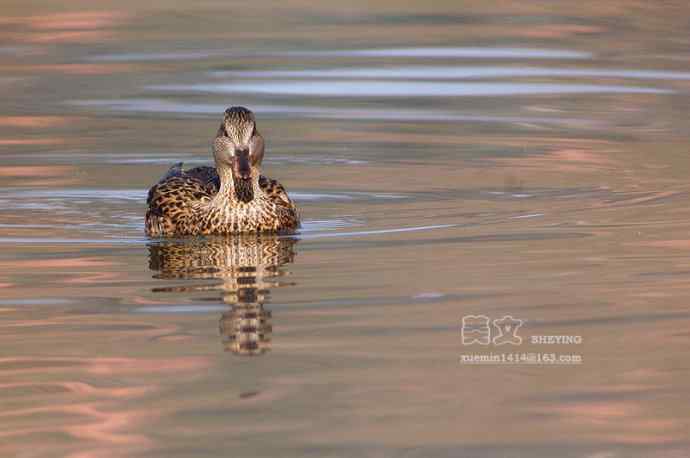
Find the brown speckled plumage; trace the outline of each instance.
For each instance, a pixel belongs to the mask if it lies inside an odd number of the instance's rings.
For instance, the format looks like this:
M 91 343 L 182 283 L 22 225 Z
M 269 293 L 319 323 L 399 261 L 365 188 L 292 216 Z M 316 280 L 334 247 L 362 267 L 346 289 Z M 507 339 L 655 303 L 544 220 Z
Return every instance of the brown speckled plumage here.
M 244 107 L 233 107 L 225 111 L 224 119 L 215 138 L 213 148 L 216 167 L 198 167 L 188 170 L 182 170 L 182 163 L 174 165 L 159 182 L 149 190 L 147 202 L 149 207 L 146 216 L 146 233 L 150 236 L 200 235 L 214 235 L 268 232 L 276 233 L 290 232 L 299 227 L 299 217 L 295 206 L 280 183 L 260 175 L 260 168 L 264 150 L 263 139 L 256 129 L 254 115 Z

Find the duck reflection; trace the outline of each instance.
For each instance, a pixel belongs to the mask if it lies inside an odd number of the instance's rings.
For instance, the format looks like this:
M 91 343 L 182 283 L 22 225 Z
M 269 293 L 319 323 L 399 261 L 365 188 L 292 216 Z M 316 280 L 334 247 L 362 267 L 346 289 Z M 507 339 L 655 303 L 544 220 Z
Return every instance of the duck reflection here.
M 230 307 L 220 317 L 219 328 L 225 350 L 241 355 L 260 355 L 270 350 L 272 329 L 271 312 L 263 307 L 268 301 L 271 288 L 288 285 L 280 279 L 290 273 L 281 268 L 294 261 L 296 240 L 263 235 L 243 235 L 231 237 L 162 241 L 149 246 L 150 260 L 149 269 L 159 272 L 153 278 L 166 279 L 217 279 L 222 281 L 216 284 L 204 284 L 159 288 L 154 289 L 155 292 L 187 292 L 217 290 L 222 292 L 220 299 Z

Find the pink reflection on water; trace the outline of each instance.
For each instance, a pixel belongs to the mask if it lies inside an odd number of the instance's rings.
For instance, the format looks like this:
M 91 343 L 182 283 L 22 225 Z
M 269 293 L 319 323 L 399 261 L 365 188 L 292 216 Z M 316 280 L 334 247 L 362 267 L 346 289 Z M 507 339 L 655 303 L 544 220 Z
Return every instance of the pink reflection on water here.
M 3 138 L 0 138 L 0 146 L 10 146 L 33 145 L 52 145 L 61 144 L 65 143 L 65 140 L 60 138 L 33 139 Z
M 563 424 L 559 429 L 578 430 L 599 441 L 633 445 L 657 445 L 685 439 L 681 422 L 668 416 L 666 412 L 648 408 L 647 399 L 667 388 L 668 383 L 652 374 L 653 380 L 643 374 L 638 374 L 633 377 L 623 377 L 635 381 L 618 385 L 603 385 L 575 393 L 582 398 L 575 401 L 555 401 L 546 406 L 530 409 L 534 412 L 552 418 Z M 587 397 L 602 398 L 586 400 Z
M 66 432 L 79 439 L 92 440 L 111 444 L 126 445 L 150 445 L 152 441 L 145 436 L 134 434 L 130 432 L 124 433 L 118 432 L 124 429 L 129 429 L 147 419 L 157 416 L 152 410 L 129 410 L 121 412 L 107 412 L 98 409 L 98 405 L 83 405 L 65 406 L 61 409 L 66 413 L 74 413 L 90 417 L 95 421 L 91 423 L 65 427 Z
M 5 177 L 17 179 L 23 186 L 40 186 L 44 187 L 53 186 L 65 186 L 74 183 L 78 181 L 75 167 L 51 165 L 52 166 L 0 166 L 0 177 Z M 50 140 L 50 144 L 56 143 L 56 139 L 45 139 L 46 141 Z
M 63 424 L 57 427 L 50 425 L 40 426 L 35 424 L 29 427 L 10 429 L 0 432 L 0 437 L 10 437 L 41 433 L 63 432 L 75 438 L 100 442 L 112 445 L 151 445 L 151 440 L 145 436 L 123 431 L 141 423 L 145 420 L 156 416 L 155 412 L 151 411 L 137 410 L 113 411 L 111 403 L 100 403 L 96 402 L 76 404 L 70 403 L 18 410 L 8 410 L 0 413 L 0 417 L 9 423 L 16 418 L 36 417 L 44 415 L 57 414 L 71 418 L 85 418 L 86 421 L 80 420 L 74 421 L 75 424 L 64 424 L 68 421 L 63 420 Z
M 4 37 L 10 41 L 28 43 L 43 43 L 96 42 L 115 37 L 112 28 L 123 23 L 128 15 L 122 12 L 108 11 L 86 11 L 82 12 L 65 12 L 41 15 L 17 16 L 2 19 L 2 24 L 18 27 L 27 27 L 30 32 L 10 33 Z
M 199 371 L 208 368 L 210 361 L 206 358 L 196 357 L 179 357 L 181 358 L 163 359 L 145 359 L 123 358 L 97 358 L 89 359 L 89 365 L 87 372 L 100 375 L 108 375 L 128 373 L 170 372 L 181 371 Z
M 74 167 L 68 166 L 62 166 L 53 165 L 49 166 L 4 166 L 0 167 L 0 177 L 50 177 L 63 176 L 74 172 Z
M 601 33 L 605 30 L 601 27 L 589 25 L 573 24 L 546 24 L 522 29 L 518 31 L 521 35 L 532 38 L 566 38 L 574 35 L 595 34 Z
M 84 258 L 52 259 L 40 259 L 20 260 L 4 261 L 0 262 L 0 268 L 9 268 L 13 269 L 20 268 L 32 268 L 55 269 L 86 267 L 110 267 L 117 264 L 110 261 L 104 261 L 99 258 L 82 257 Z
M 115 272 L 99 272 L 95 273 L 84 273 L 75 278 L 71 278 L 64 280 L 64 284 L 95 284 L 105 282 L 110 282 L 115 281 L 122 278 L 124 276 L 122 274 Z
M 637 245 L 658 248 L 683 249 L 683 250 L 690 249 L 690 239 L 677 239 L 673 240 L 663 240 L 644 242 L 637 243 Z
M 0 375 L 15 375 L 36 372 L 40 373 L 64 370 L 68 367 L 70 371 L 80 370 L 94 375 L 139 374 L 149 375 L 154 373 L 182 371 L 199 371 L 207 369 L 210 364 L 209 359 L 204 357 L 186 357 L 165 359 L 105 358 L 74 358 L 52 357 L 39 357 L 11 358 L 0 358 Z
M 69 64 L 45 64 L 23 65 L 17 65 L 9 66 L 4 69 L 7 72 L 25 74 L 39 74 L 49 72 L 72 75 L 106 75 L 118 72 L 129 72 L 135 67 L 129 64 L 113 63 L 100 64 L 84 63 L 71 63 Z
M 74 29 L 91 30 L 111 27 L 118 23 L 123 21 L 127 16 L 125 13 L 112 11 L 87 11 L 85 12 L 69 12 L 35 16 L 31 16 L 26 19 L 29 25 L 33 28 L 41 30 L 57 30 Z
M 17 382 L 0 384 L 0 390 L 19 390 L 24 389 L 40 391 L 48 393 L 58 387 L 61 391 L 83 396 L 101 396 L 111 398 L 131 398 L 143 396 L 154 391 L 154 386 L 125 387 L 113 388 L 99 387 L 80 381 L 50 382 L 33 382 Z
M 499 158 L 494 160 L 497 164 L 513 168 L 530 169 L 563 173 L 594 172 L 618 168 L 616 163 L 606 156 L 607 151 L 593 151 L 575 148 L 564 148 L 544 153 L 540 153 L 518 158 Z
M 20 380 L 0 384 L 0 399 L 20 397 L 28 401 L 19 407 L 0 410 L 1 439 L 12 439 L 14 449 L 4 450 L 11 456 L 15 456 L 26 447 L 18 437 L 53 437 L 68 436 L 72 440 L 40 440 L 34 446 L 35 453 L 57 453 L 61 456 L 86 457 L 131 456 L 155 446 L 155 440 L 146 433 L 146 425 L 171 412 L 172 408 L 144 407 L 141 403 L 147 403 L 147 396 L 161 390 L 163 384 L 174 374 L 173 380 L 205 371 L 211 363 L 206 357 L 160 358 L 109 358 L 26 357 L 22 358 L 0 358 L 0 375 L 4 378 L 12 377 Z M 68 380 L 42 381 L 46 376 L 63 377 Z M 132 407 L 132 400 L 137 400 L 136 407 Z
M 27 128 L 45 128 L 66 125 L 64 124 L 77 122 L 81 119 L 77 117 L 49 116 L 0 116 L 0 126 Z

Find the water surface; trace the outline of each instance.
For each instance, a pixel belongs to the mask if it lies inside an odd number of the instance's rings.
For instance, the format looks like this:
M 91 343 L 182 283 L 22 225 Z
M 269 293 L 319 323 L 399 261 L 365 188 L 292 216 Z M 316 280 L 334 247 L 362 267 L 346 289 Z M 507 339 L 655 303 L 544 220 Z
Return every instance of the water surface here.
M 357 1 L 338 6 L 305 2 L 197 3 L 182 7 L 173 2 L 33 5 L 12 1 L 5 4 L 0 35 L 0 366 L 0 455 L 21 457 L 354 457 L 681 457 L 690 454 L 688 355 L 690 344 L 690 219 L 687 178 L 690 168 L 688 7 L 623 2 L 523 4 L 487 1 L 473 6 L 447 1 L 413 5 Z M 295 236 L 153 240 L 143 235 L 146 190 L 172 163 L 201 164 L 210 161 L 210 144 L 225 106 L 239 104 L 253 108 L 267 143 L 264 173 L 283 182 L 301 209 L 304 225 Z M 464 316 L 520 320 L 521 345 L 464 344 Z M 467 354 L 518 354 L 518 361 L 471 365 L 461 360 Z M 519 354 L 577 356 L 567 364 L 533 364 Z M 532 336 L 579 336 L 578 344 L 534 344 Z

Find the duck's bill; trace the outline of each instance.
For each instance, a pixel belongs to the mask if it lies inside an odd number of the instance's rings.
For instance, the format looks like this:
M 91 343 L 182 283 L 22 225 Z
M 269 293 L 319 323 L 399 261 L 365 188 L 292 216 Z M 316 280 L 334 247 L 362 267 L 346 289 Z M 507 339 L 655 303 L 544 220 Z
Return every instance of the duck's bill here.
M 235 181 L 240 180 L 250 180 L 251 176 L 251 167 L 248 154 L 241 152 L 236 154 L 233 158 L 233 164 L 232 170 Z

